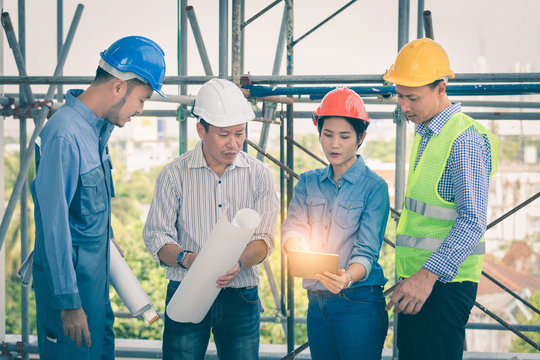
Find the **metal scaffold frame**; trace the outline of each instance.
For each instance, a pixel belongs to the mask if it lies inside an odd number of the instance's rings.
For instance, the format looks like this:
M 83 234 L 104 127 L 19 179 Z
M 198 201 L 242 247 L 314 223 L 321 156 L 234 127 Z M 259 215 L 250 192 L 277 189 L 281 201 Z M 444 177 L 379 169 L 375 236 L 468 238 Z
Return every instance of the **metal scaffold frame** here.
M 320 100 L 322 96 L 339 85 L 348 84 L 371 104 L 395 104 L 395 88 L 384 83 L 381 75 L 294 75 L 294 46 L 356 2 L 351 0 L 304 34 L 294 38 L 294 0 L 275 0 L 246 21 L 244 0 L 232 0 L 231 61 L 229 75 L 229 0 L 219 0 L 219 56 L 218 77 L 230 79 L 242 87 L 244 94 L 255 102 L 262 103 L 262 111 L 257 112 L 257 120 L 263 122 L 258 143 L 248 139 L 245 144 L 255 149 L 259 160 L 267 159 L 280 168 L 280 188 L 281 222 L 285 221 L 286 209 L 293 195 L 294 182 L 299 176 L 294 170 L 294 148 L 298 149 L 325 165 L 325 161 L 294 140 L 294 119 L 312 117 L 310 112 L 294 110 L 294 103 Z M 58 104 L 63 100 L 62 85 L 89 84 L 93 77 L 75 76 L 62 76 L 62 70 L 84 8 L 79 3 L 65 41 L 63 39 L 63 0 L 57 0 L 57 23 L 58 63 L 53 76 L 27 76 L 25 64 L 25 0 L 19 0 L 19 31 L 17 40 L 8 13 L 1 13 L 2 24 L 18 68 L 19 76 L 0 76 L 0 85 L 20 85 L 19 94 L 0 96 L 1 115 L 18 117 L 20 121 L 20 171 L 0 225 L 0 249 L 3 244 L 16 204 L 20 201 L 21 219 L 26 219 L 28 197 L 27 176 L 34 153 L 34 143 L 47 117 L 56 106 L 53 102 L 55 91 Z M 179 95 L 172 100 L 180 104 L 178 110 L 146 110 L 142 115 L 175 117 L 179 120 L 180 152 L 187 151 L 187 116 L 186 105 L 193 99 L 187 95 L 187 86 L 203 84 L 214 76 L 193 6 L 188 6 L 187 0 L 178 0 L 178 76 L 167 76 L 164 83 L 178 85 Z M 244 76 L 244 34 L 248 25 L 279 4 L 283 4 L 283 12 L 271 76 Z M 458 74 L 448 89 L 450 96 L 540 94 L 540 73 L 517 73 L 475 74 Z M 268 260 L 263 263 L 275 305 L 275 316 L 265 316 L 261 320 L 281 323 L 287 340 L 287 354 L 283 359 L 292 359 L 308 347 L 306 343 L 295 349 L 294 323 L 305 323 L 305 318 L 294 317 L 294 282 L 287 272 L 286 258 L 281 254 L 281 283 L 277 284 Z M 392 119 L 396 125 L 396 146 L 395 203 L 392 213 L 395 218 L 399 217 L 405 191 L 406 138 L 407 124 L 397 105 L 395 111 L 369 112 L 372 119 Z M 21 291 L 21 342 L 16 344 L 4 343 L 0 351 L 0 359 L 14 351 L 24 359 L 38 350 L 29 341 L 28 292 L 24 287 Z M 540 326 L 509 324 L 477 302 L 476 306 L 501 324 L 468 324 L 467 329 L 508 329 L 535 348 L 540 350 L 539 346 L 521 331 L 540 331 Z M 204 68 L 205 76 L 189 76 L 187 64 L 187 38 L 190 27 Z M 410 0 L 398 0 L 398 50 L 409 41 Z M 477 112 L 468 114 L 477 119 L 540 120 L 540 112 Z M 417 37 L 433 37 L 431 14 L 424 10 L 424 0 L 418 0 Z M 469 101 L 469 106 L 509 108 L 540 108 L 540 103 Z M 280 127 L 280 151 L 278 159 L 266 151 L 270 127 L 274 124 Z M 485 276 L 536 313 L 540 313 L 538 309 L 489 274 L 482 272 Z M 21 259 L 25 258 L 28 252 L 28 222 L 21 220 Z M 539 197 L 539 192 L 487 226 L 492 227 Z M 26 138 L 26 120 L 29 116 L 34 119 L 35 129 L 28 141 Z M 30 85 L 47 84 L 49 88 L 46 94 L 33 94 Z M 155 351 L 137 352 L 137 357 L 156 357 Z M 281 62 L 286 57 L 286 74 L 280 76 Z M 398 354 L 394 339 L 393 358 Z M 129 317 L 128 313 L 119 313 L 117 317 Z M 384 239 L 388 245 L 395 246 L 389 239 Z M 299 97 L 308 94 L 310 99 Z

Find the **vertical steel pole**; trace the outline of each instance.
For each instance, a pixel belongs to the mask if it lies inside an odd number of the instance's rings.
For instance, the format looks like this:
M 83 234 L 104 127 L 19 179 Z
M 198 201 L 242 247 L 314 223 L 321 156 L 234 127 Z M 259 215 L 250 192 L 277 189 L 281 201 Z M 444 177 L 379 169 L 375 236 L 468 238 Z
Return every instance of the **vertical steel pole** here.
M 241 0 L 232 0 L 232 34 L 231 57 L 231 70 L 232 80 L 236 85 L 240 85 L 241 54 Z
M 226 78 L 228 75 L 228 0 L 219 0 L 219 78 Z
M 178 44 L 178 76 L 187 75 L 187 30 L 187 13 L 186 9 L 187 5 L 187 0 L 180 0 L 179 3 L 178 15 L 179 19 Z M 188 135 L 187 126 L 187 120 L 182 112 L 179 116 L 179 130 L 180 146 L 179 153 L 181 154 L 187 150 Z M 187 95 L 187 85 L 183 84 L 180 87 L 180 95 Z M 181 104 L 178 110 L 184 112 L 185 106 Z
M 294 332 L 294 278 L 290 276 L 289 272 L 287 270 L 287 307 L 288 311 L 287 318 L 287 352 L 293 351 L 295 343 Z M 293 75 L 294 63 L 294 53 L 292 44 L 294 40 L 294 0 L 286 0 L 287 16 L 287 75 Z M 286 135 L 292 138 L 294 137 L 293 133 L 294 129 L 293 122 L 293 104 L 287 104 L 287 128 Z M 287 165 L 290 169 L 294 169 L 293 146 L 290 142 L 287 142 L 286 149 L 286 157 Z M 287 182 L 287 209 L 293 196 L 293 177 L 289 175 Z
M 63 45 L 63 0 L 57 0 L 57 59 L 60 59 L 61 49 Z M 63 86 L 58 84 L 57 93 L 57 101 L 62 103 L 63 99 Z M 60 74 L 61 77 L 63 75 L 63 71 Z
M 423 18 L 424 4 L 424 0 L 418 0 L 417 15 L 417 38 L 419 39 L 424 37 L 423 34 L 424 34 L 423 29 Z
M 244 74 L 244 47 L 245 33 L 244 28 L 245 27 L 241 26 L 240 43 L 240 74 Z M 245 0 L 239 0 L 241 1 L 240 10 L 240 23 L 243 24 L 245 20 Z
M 396 163 L 395 184 L 395 209 L 401 209 L 403 204 L 405 189 L 405 173 L 406 151 L 406 138 L 407 124 L 399 106 L 397 106 L 395 119 L 396 125 L 396 150 L 395 159 Z M 409 13 L 410 5 L 409 0 L 399 0 L 398 31 L 398 51 L 408 42 L 409 36 Z M 398 326 L 397 315 L 394 315 L 393 358 L 397 359 L 398 355 L 397 342 L 396 343 Z
M 28 182 L 24 181 L 20 201 L 20 253 L 21 263 L 25 260 L 28 254 Z M 28 288 L 21 285 L 21 336 L 23 344 L 28 344 L 29 340 L 29 309 Z M 18 0 L 18 6 L 19 32 L 18 37 L 23 61 L 26 63 L 25 58 L 26 48 L 25 43 L 26 33 L 25 4 L 25 0 Z M 20 165 L 21 172 L 25 156 L 25 151 L 27 147 L 27 119 L 21 116 L 20 121 Z M 23 352 L 22 359 L 27 360 L 29 356 L 28 352 Z M 21 99 L 24 97 L 22 88 L 20 88 L 20 95 Z M 21 108 L 26 104 L 21 100 Z M 25 102 L 29 100 L 25 98 Z
M 5 326 L 6 322 L 6 303 L 5 280 L 5 246 L 0 245 L 0 342 L 4 342 L 6 330 Z M 4 181 L 5 177 L 5 170 L 4 149 L 5 145 L 4 126 L 5 117 L 2 117 L 0 121 L 0 193 L 4 195 L 5 187 Z M 3 36 L 0 36 L 0 74 L 3 75 L 4 73 L 3 61 L 4 57 L 4 40 Z M 3 217 L 4 213 L 4 208 L 3 204 L 0 208 L 0 217 Z M 3 84 L 0 87 L 0 93 L 4 93 Z M 4 1 L 0 0 L 0 8 L 3 8 Z
M 283 58 L 283 54 L 287 31 L 287 6 L 284 6 L 284 10 L 283 13 L 281 26 L 277 44 L 276 49 L 273 68 L 272 75 L 278 75 L 280 71 L 282 58 Z
M 280 260 L 281 272 L 281 279 L 280 283 L 281 287 L 281 315 L 287 316 L 285 300 L 287 279 L 285 275 L 287 274 L 286 267 L 286 260 L 284 255 L 282 251 L 280 253 L 281 262 Z M 280 166 L 280 225 L 285 221 L 285 199 L 286 201 L 285 192 L 285 174 L 284 170 Z M 280 161 L 283 165 L 285 162 L 285 131 L 284 133 L 285 125 L 283 115 L 281 111 L 280 136 Z M 288 342 L 288 323 L 287 326 L 284 326 L 285 335 Z M 281 241 L 282 244 L 282 238 Z

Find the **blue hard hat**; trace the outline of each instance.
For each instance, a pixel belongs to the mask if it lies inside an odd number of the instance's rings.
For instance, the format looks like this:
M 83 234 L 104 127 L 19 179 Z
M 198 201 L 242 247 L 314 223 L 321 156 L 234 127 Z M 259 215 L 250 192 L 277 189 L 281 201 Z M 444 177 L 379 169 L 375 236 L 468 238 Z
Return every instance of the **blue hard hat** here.
M 152 89 L 162 96 L 165 96 L 161 90 L 165 74 L 166 67 L 164 57 L 164 53 L 160 46 L 150 39 L 140 36 L 129 36 L 120 39 L 115 42 L 106 50 L 100 53 L 102 59 L 113 68 L 121 72 L 130 72 L 137 75 L 150 85 Z

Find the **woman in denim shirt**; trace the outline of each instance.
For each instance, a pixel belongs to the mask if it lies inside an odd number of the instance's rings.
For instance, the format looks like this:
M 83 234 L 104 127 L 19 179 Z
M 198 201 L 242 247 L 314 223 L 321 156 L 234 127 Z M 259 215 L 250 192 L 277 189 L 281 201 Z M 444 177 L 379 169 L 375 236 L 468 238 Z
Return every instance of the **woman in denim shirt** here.
M 384 180 L 366 166 L 362 157 L 355 153 L 365 138 L 369 119 L 360 96 L 348 88 L 339 88 L 328 93 L 314 114 L 314 123 L 318 128 L 321 146 L 330 164 L 326 167 L 303 173 L 294 189 L 294 196 L 289 206 L 288 217 L 282 228 L 283 250 L 297 249 L 339 254 L 339 275 L 326 272 L 316 275 L 316 279 L 303 279 L 303 285 L 308 294 L 307 332 L 312 359 L 380 359 L 388 326 L 388 320 L 382 289 L 387 280 L 378 261 L 389 212 L 388 186 Z

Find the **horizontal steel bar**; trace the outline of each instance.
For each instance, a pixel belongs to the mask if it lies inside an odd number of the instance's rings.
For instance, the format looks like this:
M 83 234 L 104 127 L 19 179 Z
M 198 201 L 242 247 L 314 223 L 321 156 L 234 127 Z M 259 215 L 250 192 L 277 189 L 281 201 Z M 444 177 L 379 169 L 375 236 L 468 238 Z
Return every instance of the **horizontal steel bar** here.
M 479 96 L 512 95 L 535 94 L 540 93 L 540 84 L 535 83 L 533 84 L 498 84 L 476 85 L 447 85 L 447 93 L 450 95 Z M 310 95 L 311 98 L 321 98 L 330 91 L 334 90 L 336 86 L 310 87 L 274 87 L 266 86 L 246 85 L 245 87 L 249 89 L 251 97 L 260 97 L 276 95 L 282 95 L 286 96 L 293 95 Z M 349 87 L 361 96 L 384 96 L 389 97 L 395 94 L 395 87 L 387 85 L 385 86 L 353 86 Z
M 279 84 L 288 85 L 311 84 L 383 84 L 383 74 L 368 74 L 366 75 L 274 75 L 251 76 L 251 84 L 258 85 L 274 85 Z M 465 73 L 463 74 L 456 74 L 456 78 L 450 80 L 450 85 L 458 83 L 531 83 L 540 82 L 540 73 Z M 90 84 L 94 76 L 0 76 L 0 85 L 23 84 Z M 167 85 L 176 84 L 190 84 L 195 85 L 202 84 L 216 76 L 166 76 L 163 83 Z

